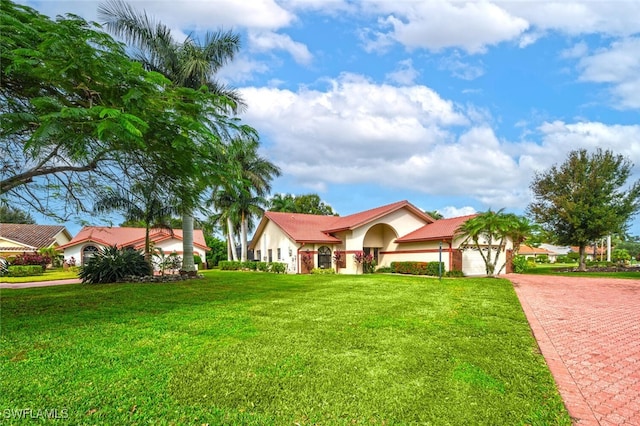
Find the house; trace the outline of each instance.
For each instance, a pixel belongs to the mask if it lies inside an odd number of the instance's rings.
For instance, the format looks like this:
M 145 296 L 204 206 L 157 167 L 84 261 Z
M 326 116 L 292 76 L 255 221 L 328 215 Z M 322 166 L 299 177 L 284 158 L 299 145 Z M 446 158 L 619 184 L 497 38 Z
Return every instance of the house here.
M 65 226 L 59 225 L 11 224 L 13 223 L 0 223 L 0 257 L 6 258 L 12 256 L 16 256 L 25 253 L 32 253 L 44 248 L 56 248 L 65 244 L 71 240 L 71 235 L 68 231 Z
M 145 228 L 87 226 L 82 229 L 72 240 L 57 248 L 64 251 L 64 257 L 67 262 L 74 260 L 79 265 L 84 264 L 95 253 L 108 246 L 129 247 L 139 250 L 145 250 Z M 150 229 L 150 239 L 153 247 L 162 249 L 165 254 L 176 253 L 182 257 L 183 251 L 183 245 L 182 230 Z M 194 230 L 193 244 L 194 248 L 194 255 L 199 255 L 204 261 L 207 248 L 202 230 Z
M 551 263 L 555 263 L 557 261 L 558 257 L 565 256 L 572 251 L 571 247 L 567 246 L 559 246 L 545 243 L 541 243 L 539 247 L 547 250 L 549 253 L 548 255 Z
M 258 226 L 249 248 L 254 250 L 256 260 L 287 263 L 289 273 L 306 273 L 310 267 L 335 268 L 341 273 L 357 274 L 359 265 L 354 261 L 354 255 L 359 252 L 372 255 L 378 266 L 388 266 L 395 261 L 443 261 L 447 270 L 461 270 L 467 275 L 485 275 L 485 269 L 481 254 L 463 243 L 464 238 L 456 234 L 456 229 L 474 215 L 436 220 L 406 200 L 342 217 L 276 212 L 266 212 Z M 500 265 L 508 255 L 504 251 Z M 343 258 L 336 261 L 337 253 Z M 509 241 L 507 249 L 512 249 Z
M 555 262 L 555 256 L 556 254 L 547 249 L 542 247 L 536 247 L 531 246 L 523 244 L 519 246 L 518 255 L 523 256 L 529 259 L 533 258 L 535 260 L 536 257 L 542 256 L 546 256 L 549 260 L 549 262 Z

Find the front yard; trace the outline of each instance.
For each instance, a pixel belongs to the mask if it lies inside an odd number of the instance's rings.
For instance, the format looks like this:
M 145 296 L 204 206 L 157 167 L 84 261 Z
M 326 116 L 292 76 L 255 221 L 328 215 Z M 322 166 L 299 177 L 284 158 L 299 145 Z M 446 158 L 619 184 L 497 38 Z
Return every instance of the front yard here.
M 16 412 L 52 413 L 72 424 L 323 424 L 434 424 L 438 425 L 571 424 L 509 281 L 498 279 L 438 279 L 382 275 L 346 276 L 300 276 L 208 271 L 204 280 L 167 284 L 76 285 L 1 291 L 0 408 L 6 424 L 18 423 Z

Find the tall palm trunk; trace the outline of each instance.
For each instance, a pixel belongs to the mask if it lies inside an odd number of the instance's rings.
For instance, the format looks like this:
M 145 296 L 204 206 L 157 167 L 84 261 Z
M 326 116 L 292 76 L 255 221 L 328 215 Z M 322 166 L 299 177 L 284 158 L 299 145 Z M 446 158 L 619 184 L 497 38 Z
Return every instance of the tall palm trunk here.
M 183 232 L 183 259 L 182 270 L 188 272 L 194 272 L 196 271 L 193 254 L 194 250 L 193 245 L 193 216 L 189 213 L 184 213 L 182 218 L 183 220 L 182 228 Z
M 232 218 L 227 218 L 227 228 L 228 241 L 231 252 L 232 258 L 231 256 L 231 260 L 236 261 L 238 261 L 237 251 L 236 251 L 234 234 L 233 231 L 233 225 L 231 219 Z
M 241 260 L 244 262 L 248 261 L 247 260 L 247 236 L 248 232 L 247 219 L 245 214 L 243 211 L 242 215 L 241 224 Z

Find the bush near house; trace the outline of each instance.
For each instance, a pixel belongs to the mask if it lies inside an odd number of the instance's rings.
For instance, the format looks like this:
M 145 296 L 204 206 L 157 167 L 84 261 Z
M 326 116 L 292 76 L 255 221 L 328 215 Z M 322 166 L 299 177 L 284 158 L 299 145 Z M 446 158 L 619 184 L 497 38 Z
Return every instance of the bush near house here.
M 81 269 L 79 275 L 83 283 L 89 284 L 114 283 L 121 281 L 126 277 L 151 275 L 152 271 L 151 267 L 144 257 L 141 252 L 128 248 L 120 249 L 115 246 L 105 248 L 90 258 L 88 262 Z
M 281 273 L 285 273 L 287 267 L 285 263 L 277 262 L 262 262 L 248 261 L 244 262 L 238 261 L 219 261 L 219 268 L 222 270 L 231 271 L 246 270 L 266 272 Z
M 423 275 L 438 276 L 440 272 L 444 275 L 446 270 L 443 262 L 435 262 L 437 261 L 429 262 L 403 261 L 405 262 L 391 262 L 391 268 L 393 273 L 416 275 Z
M 24 253 L 13 258 L 9 263 L 12 265 L 16 266 L 39 265 L 42 269 L 42 271 L 46 270 L 47 265 L 51 264 L 51 257 L 43 255 L 36 253 Z
M 19 277 L 36 276 L 43 275 L 44 269 L 39 265 L 12 265 L 7 268 L 7 277 Z

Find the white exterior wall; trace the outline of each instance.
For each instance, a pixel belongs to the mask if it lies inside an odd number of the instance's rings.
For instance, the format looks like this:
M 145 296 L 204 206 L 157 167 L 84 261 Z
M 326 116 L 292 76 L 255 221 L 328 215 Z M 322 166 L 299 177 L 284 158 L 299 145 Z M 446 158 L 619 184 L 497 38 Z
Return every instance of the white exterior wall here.
M 95 246 L 100 250 L 105 247 L 102 245 L 91 241 L 75 245 L 64 249 L 64 258 L 65 262 L 70 261 L 71 257 L 75 257 L 76 265 L 78 266 L 82 265 L 82 251 L 87 246 Z M 174 251 L 182 257 L 183 251 L 183 245 L 181 240 L 173 239 L 168 239 L 155 244 L 153 245 L 157 248 L 161 248 L 166 255 L 173 253 Z M 194 245 L 194 253 L 200 256 L 204 261 L 206 257 L 206 251 Z
M 281 228 L 276 225 L 271 221 L 268 221 L 258 240 L 254 245 L 254 255 L 258 261 L 268 261 L 268 250 L 272 249 L 272 258 L 273 262 L 281 262 L 287 264 L 287 273 L 298 273 L 297 251 L 299 244 L 292 240 L 283 232 Z M 278 259 L 278 249 L 280 249 L 282 259 Z M 260 251 L 260 259 L 257 258 L 257 251 Z

